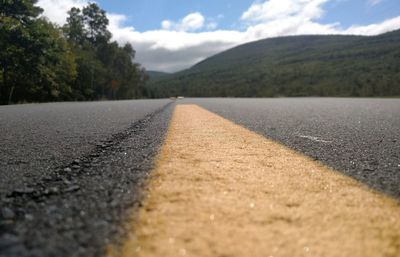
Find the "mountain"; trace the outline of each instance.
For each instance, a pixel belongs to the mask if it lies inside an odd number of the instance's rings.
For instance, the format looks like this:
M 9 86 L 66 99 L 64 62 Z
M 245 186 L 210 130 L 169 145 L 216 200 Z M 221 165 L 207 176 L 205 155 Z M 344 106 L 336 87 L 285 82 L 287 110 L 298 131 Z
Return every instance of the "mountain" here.
M 167 76 L 171 74 L 170 73 L 155 71 L 146 71 L 146 74 L 149 76 L 150 80 L 156 80 Z
M 229 96 L 236 97 L 310 96 L 400 96 L 400 30 L 374 36 L 347 36 L 339 35 L 317 36 L 294 36 L 266 39 L 241 45 L 211 57 L 186 70 L 150 82 L 147 86 L 155 97 L 166 97 L 178 95 L 190 96 L 221 97 Z

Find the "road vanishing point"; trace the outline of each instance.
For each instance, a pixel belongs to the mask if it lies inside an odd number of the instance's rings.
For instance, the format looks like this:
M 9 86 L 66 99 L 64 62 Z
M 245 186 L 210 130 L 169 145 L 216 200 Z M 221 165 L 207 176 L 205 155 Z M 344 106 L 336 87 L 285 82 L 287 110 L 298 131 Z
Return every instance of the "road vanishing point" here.
M 303 98 L 249 99 L 188 99 L 147 100 L 36 104 L 0 106 L 0 257 L 100 256 L 111 257 L 152 256 L 322 256 L 399 257 L 400 251 L 400 99 Z

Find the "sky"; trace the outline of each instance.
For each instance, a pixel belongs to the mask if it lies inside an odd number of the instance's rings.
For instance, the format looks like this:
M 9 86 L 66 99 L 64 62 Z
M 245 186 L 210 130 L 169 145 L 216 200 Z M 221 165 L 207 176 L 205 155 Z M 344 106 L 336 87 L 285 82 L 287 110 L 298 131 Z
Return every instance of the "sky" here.
M 347 34 L 371 36 L 394 30 L 400 29 L 400 0 L 233 0 L 97 0 L 89 2 L 96 2 L 102 9 L 106 10 L 109 21 L 109 29 L 113 35 L 113 39 L 122 45 L 128 42 L 132 44 L 137 53 L 135 60 L 148 70 L 174 72 L 185 69 L 204 59 L 220 52 L 241 44 L 265 38 L 293 35 L 328 34 Z M 90 1 L 84 0 L 39 0 L 38 5 L 44 9 L 44 15 L 51 21 L 61 25 L 65 23 L 68 10 L 72 7 L 83 7 Z

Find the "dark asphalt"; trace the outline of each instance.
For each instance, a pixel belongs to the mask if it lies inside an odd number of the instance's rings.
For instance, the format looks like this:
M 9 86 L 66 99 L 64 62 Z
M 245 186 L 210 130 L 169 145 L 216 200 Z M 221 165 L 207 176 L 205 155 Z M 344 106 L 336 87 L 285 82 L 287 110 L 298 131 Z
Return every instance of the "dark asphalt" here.
M 31 257 L 70 256 L 102 256 L 106 245 L 113 239 L 123 236 L 121 225 L 129 212 L 140 204 L 141 197 L 140 190 L 152 166 L 154 157 L 162 142 L 172 113 L 172 106 L 168 100 L 159 101 L 137 101 L 82 103 L 69 103 L 0 107 L 1 148 L 0 155 L 1 160 L 0 185 L 1 190 L 0 235 L 0 256 Z
M 22 187 L 50 174 L 57 167 L 67 164 L 76 158 L 86 154 L 113 134 L 128 128 L 132 123 L 139 120 L 168 103 L 168 100 L 162 100 L 150 101 L 141 100 L 137 101 L 105 102 L 33 104 L 29 105 L 0 106 L 0 186 L 0 196 L 16 188 Z
M 124 235 L 121 225 L 129 213 L 140 205 L 142 188 L 167 129 L 174 105 L 170 100 L 142 100 L 136 101 L 81 103 L 63 103 L 11 106 L 0 107 L 0 257 L 102 256 L 106 245 Z M 400 99 L 355 99 L 297 98 L 291 99 L 185 99 L 178 103 L 194 103 L 261 134 L 285 144 L 353 177 L 371 187 L 400 199 Z
M 195 103 L 232 121 L 258 133 L 267 136 L 326 164 L 344 173 L 373 188 L 396 198 L 400 200 L 400 99 L 366 99 L 314 98 L 282 98 L 280 99 L 185 99 L 185 102 Z

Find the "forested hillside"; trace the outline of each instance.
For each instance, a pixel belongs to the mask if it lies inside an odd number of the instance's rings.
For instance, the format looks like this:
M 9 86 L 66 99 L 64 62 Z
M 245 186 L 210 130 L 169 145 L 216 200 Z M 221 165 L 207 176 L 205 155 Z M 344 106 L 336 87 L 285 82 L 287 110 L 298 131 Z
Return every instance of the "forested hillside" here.
M 156 80 L 161 78 L 165 78 L 166 76 L 170 75 L 169 73 L 154 71 L 146 71 L 146 73 L 148 76 L 150 80 Z
M 400 30 L 372 37 L 352 36 L 297 36 L 267 39 L 239 46 L 209 58 L 186 70 L 149 83 L 148 87 L 155 97 L 165 97 L 178 95 L 193 96 L 271 97 L 278 96 L 400 96 Z
M 0 8 L 0 104 L 27 102 L 74 100 L 121 99 L 140 97 L 144 94 L 144 85 L 146 77 L 142 68 L 137 64 L 133 63 L 135 52 L 131 45 L 127 44 L 122 47 L 111 41 L 112 34 L 107 30 L 108 22 L 105 11 L 99 8 L 96 4 L 92 3 L 81 9 L 75 8 L 70 9 L 66 25 L 60 28 L 40 16 L 43 10 L 36 6 L 36 0 L 28 1 L 1 1 Z

